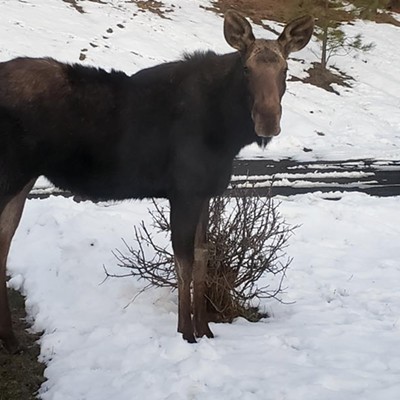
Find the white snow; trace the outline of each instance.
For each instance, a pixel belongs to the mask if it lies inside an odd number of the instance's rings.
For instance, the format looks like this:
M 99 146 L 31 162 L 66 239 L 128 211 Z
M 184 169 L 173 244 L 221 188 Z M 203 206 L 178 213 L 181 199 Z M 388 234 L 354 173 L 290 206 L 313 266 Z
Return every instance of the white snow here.
M 40 359 L 46 362 L 46 380 L 39 393 L 43 400 L 175 399 L 284 400 L 397 400 L 400 396 L 400 260 L 400 197 L 376 198 L 358 193 L 344 194 L 333 192 L 328 194 L 319 193 L 280 198 L 280 211 L 290 224 L 298 226 L 286 252 L 295 258 L 287 274 L 283 304 L 271 300 L 261 303 L 273 317 L 254 324 L 240 319 L 229 325 L 212 324 L 215 340 L 201 339 L 197 345 L 189 345 L 176 333 L 177 313 L 177 294 L 166 289 L 151 289 L 141 293 L 145 283 L 129 278 L 105 280 L 103 265 L 111 272 L 119 272 L 112 250 L 123 247 L 122 238 L 133 244 L 133 224 L 148 219 L 148 202 L 92 203 L 57 197 L 29 201 L 13 244 L 9 260 L 10 286 L 21 289 L 26 296 L 27 309 L 35 330 L 42 331 Z M 119 0 L 103 2 L 77 1 L 86 11 L 81 15 L 67 2 L 51 0 L 0 1 L 0 61 L 21 55 L 50 56 L 64 61 L 77 62 L 82 51 L 87 57 L 84 63 L 132 73 L 144 67 L 180 57 L 183 51 L 210 49 L 220 52 L 230 51 L 222 36 L 222 18 L 198 5 L 209 6 L 206 0 L 164 1 L 168 19 L 139 11 L 133 2 Z M 399 28 L 382 24 L 357 22 L 345 29 L 352 34 L 362 32 L 366 40 L 376 43 L 374 50 L 356 57 L 337 58 L 333 60 L 338 67 L 355 78 L 352 89 L 338 88 L 339 96 L 300 82 L 289 82 L 284 101 L 283 131 L 264 152 L 251 145 L 242 152 L 243 157 L 285 158 L 292 157 L 300 160 L 381 159 L 383 168 L 399 157 L 400 145 L 400 55 L 398 48 Z M 291 74 L 298 75 L 315 59 L 316 42 L 295 56 L 306 62 L 290 61 Z M 271 37 L 271 33 L 255 26 L 256 36 Z M 45 188 L 47 183 L 42 180 L 38 188 Z M 313 152 L 303 152 L 305 146 Z

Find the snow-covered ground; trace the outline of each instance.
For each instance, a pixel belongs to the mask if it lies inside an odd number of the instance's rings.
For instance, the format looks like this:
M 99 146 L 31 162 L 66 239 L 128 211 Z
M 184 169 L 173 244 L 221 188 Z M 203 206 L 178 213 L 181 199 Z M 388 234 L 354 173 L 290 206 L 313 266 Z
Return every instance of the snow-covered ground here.
M 79 203 L 60 197 L 29 201 L 15 241 L 10 260 L 11 286 L 22 288 L 26 295 L 28 312 L 35 321 L 33 328 L 46 331 L 41 340 L 42 357 L 48 364 L 45 374 L 48 379 L 42 389 L 43 399 L 61 400 L 202 399 L 319 400 L 357 400 L 398 400 L 400 392 L 400 293 L 397 285 L 400 280 L 400 250 L 398 243 L 400 232 L 400 197 L 380 199 L 360 194 L 345 194 L 338 202 L 313 194 L 282 199 L 280 210 L 290 224 L 301 224 L 287 249 L 294 259 L 286 280 L 285 305 L 272 300 L 263 304 L 273 317 L 254 324 L 239 320 L 230 325 L 212 324 L 215 340 L 201 339 L 197 345 L 189 345 L 176 333 L 177 311 L 177 295 L 165 289 L 153 289 L 136 296 L 144 285 L 128 278 L 104 280 L 103 264 L 112 272 L 121 273 L 111 252 L 115 247 L 123 249 L 122 237 L 133 244 L 132 224 L 146 218 L 147 202 L 133 202 L 114 205 Z
M 356 193 L 323 195 L 317 194 L 281 198 L 280 211 L 290 224 L 299 225 L 287 251 L 294 259 L 286 279 L 285 305 L 271 300 L 262 303 L 273 317 L 254 324 L 239 320 L 230 325 L 213 325 L 215 340 L 201 339 L 197 345 L 189 345 L 176 333 L 177 295 L 165 289 L 151 289 L 137 296 L 144 284 L 128 278 L 104 280 L 103 264 L 112 272 L 118 272 L 112 250 L 123 247 L 121 238 L 133 242 L 133 224 L 147 218 L 148 202 L 126 202 L 118 204 L 75 203 L 70 199 L 51 197 L 45 200 L 30 200 L 15 239 L 9 261 L 10 285 L 21 289 L 27 297 L 27 308 L 36 330 L 43 330 L 41 359 L 47 362 L 46 381 L 40 395 L 46 400 L 172 399 L 317 400 L 397 400 L 400 396 L 400 248 L 397 243 L 400 232 L 400 198 L 375 198 Z M 78 1 L 86 13 L 80 13 L 63 0 L 0 0 L 0 61 L 22 55 L 51 57 L 76 63 L 82 53 L 86 55 L 84 63 L 134 72 L 141 68 L 180 57 L 183 51 L 210 49 L 220 52 L 230 51 L 222 36 L 222 18 L 200 7 L 210 5 L 206 0 L 164 1 L 167 19 L 148 12 L 140 12 L 132 2 L 120 0 L 98 2 Z M 283 133 L 263 152 L 253 145 L 243 150 L 242 157 L 295 158 L 299 160 L 365 158 L 398 160 L 400 143 L 400 55 L 398 51 L 399 27 L 359 22 L 346 28 L 351 35 L 361 31 L 367 42 L 375 42 L 375 48 L 365 55 L 333 59 L 338 67 L 356 79 L 352 89 L 337 88 L 339 96 L 300 82 L 289 82 L 284 101 Z M 297 76 L 314 60 L 315 42 L 294 57 L 305 59 L 305 63 L 290 61 L 291 73 Z M 256 36 L 271 37 L 271 33 L 255 26 Z

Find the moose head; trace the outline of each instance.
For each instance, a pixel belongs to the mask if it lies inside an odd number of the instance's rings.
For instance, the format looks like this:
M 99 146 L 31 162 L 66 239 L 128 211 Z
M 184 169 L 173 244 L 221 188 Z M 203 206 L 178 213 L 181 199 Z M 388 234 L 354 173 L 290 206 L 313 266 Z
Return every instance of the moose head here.
M 261 137 L 269 137 L 278 135 L 281 130 L 280 124 L 281 116 L 281 100 L 286 88 L 287 60 L 290 53 L 301 50 L 309 41 L 313 33 L 314 21 L 311 16 L 305 16 L 298 18 L 287 24 L 280 36 L 275 40 L 255 39 L 251 26 L 247 20 L 235 11 L 228 11 L 225 16 L 224 27 L 224 35 L 228 44 L 240 52 L 244 71 L 246 78 L 251 101 L 251 114 L 256 134 Z

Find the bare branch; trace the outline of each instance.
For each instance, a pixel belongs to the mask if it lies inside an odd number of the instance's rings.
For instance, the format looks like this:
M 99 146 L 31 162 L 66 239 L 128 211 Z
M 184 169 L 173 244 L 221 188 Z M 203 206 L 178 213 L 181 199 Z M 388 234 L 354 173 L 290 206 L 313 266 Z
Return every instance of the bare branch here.
M 217 197 L 210 202 L 209 227 L 207 235 L 209 256 L 206 294 L 208 311 L 211 320 L 222 321 L 231 321 L 239 315 L 251 320 L 256 320 L 266 315 L 259 312 L 260 299 L 274 298 L 281 302 L 279 295 L 284 291 L 283 284 L 287 269 L 293 260 L 285 255 L 289 239 L 295 227 L 290 227 L 284 220 L 278 210 L 279 203 L 274 202 L 271 197 L 263 198 L 256 195 L 249 197 L 240 189 L 235 189 L 233 197 Z M 159 235 L 170 235 L 169 207 L 163 207 L 153 200 L 153 208 L 149 210 L 152 220 L 151 226 L 155 229 L 149 230 L 144 222 L 134 228 L 134 245 L 130 246 L 124 241 L 125 251 L 115 250 L 114 254 L 121 268 L 128 269 L 130 273 L 119 275 L 118 277 L 132 276 L 146 280 L 149 284 L 145 287 L 152 286 L 177 288 L 177 283 L 174 268 L 174 257 L 170 246 L 159 245 Z M 269 275 L 279 277 L 274 287 L 258 285 L 260 279 Z M 106 278 L 117 276 L 106 273 Z

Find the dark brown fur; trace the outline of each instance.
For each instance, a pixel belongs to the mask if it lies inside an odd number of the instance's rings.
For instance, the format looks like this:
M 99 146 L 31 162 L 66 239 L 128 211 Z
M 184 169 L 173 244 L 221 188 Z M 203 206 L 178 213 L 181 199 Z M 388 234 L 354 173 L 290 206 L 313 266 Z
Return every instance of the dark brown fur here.
M 10 102 L 9 104 L 14 106 L 23 105 L 39 101 L 53 100 L 57 97 L 68 95 L 71 89 L 68 85 L 65 65 L 52 59 L 45 58 L 43 59 L 31 59 L 17 58 L 6 63 L 2 70 L 2 80 L 5 84 L 2 89 L 2 97 L 6 100 Z
M 188 342 L 195 342 L 195 336 L 213 336 L 207 321 L 204 296 L 207 255 L 205 240 L 208 201 L 210 197 L 222 193 L 228 185 L 234 156 L 247 144 L 260 140 L 255 133 L 267 139 L 279 133 L 280 101 L 284 91 L 286 60 L 287 54 L 304 46 L 312 34 L 312 19 L 307 17 L 290 23 L 277 41 L 255 41 L 249 22 L 235 12 L 228 12 L 225 19 L 225 39 L 240 52 L 220 56 L 210 52 L 189 57 L 182 61 L 163 64 L 141 71 L 130 77 L 121 72 L 106 72 L 100 69 L 64 64 L 51 59 L 20 58 L 0 64 L 0 339 L 9 351 L 16 351 L 18 345 L 12 329 L 6 293 L 6 262 L 11 241 L 20 218 L 26 197 L 35 179 L 41 175 L 48 177 L 55 185 L 92 199 L 118 199 L 160 197 L 169 199 L 171 209 L 170 220 L 178 280 L 179 308 L 178 330 Z M 191 317 L 191 284 L 193 280 L 193 319 Z M 260 56 L 252 57 L 252 50 L 256 49 Z

